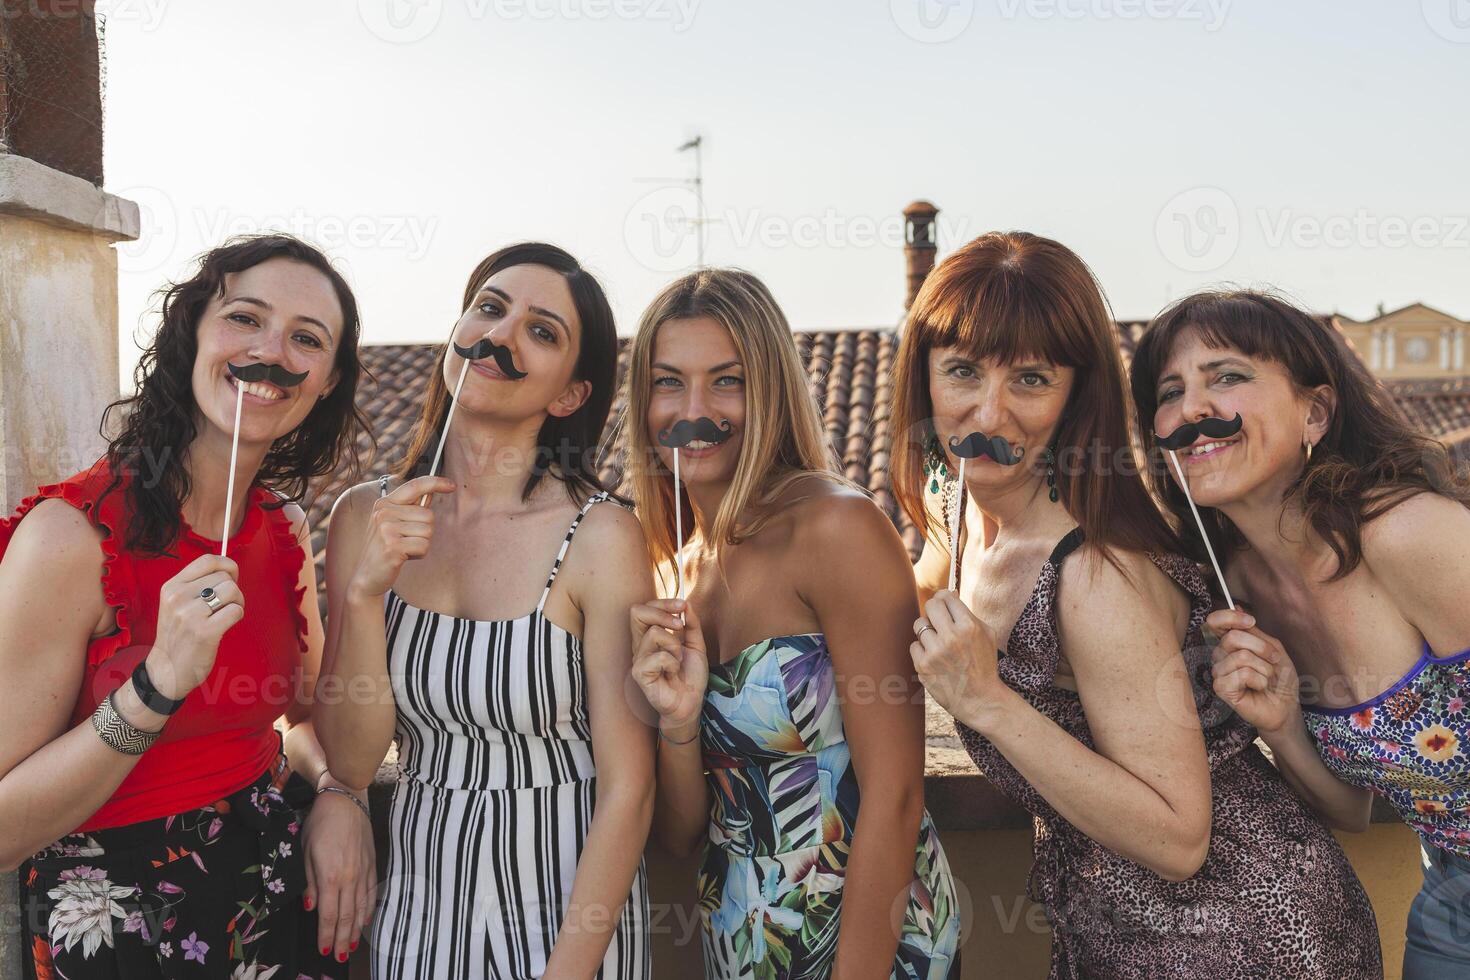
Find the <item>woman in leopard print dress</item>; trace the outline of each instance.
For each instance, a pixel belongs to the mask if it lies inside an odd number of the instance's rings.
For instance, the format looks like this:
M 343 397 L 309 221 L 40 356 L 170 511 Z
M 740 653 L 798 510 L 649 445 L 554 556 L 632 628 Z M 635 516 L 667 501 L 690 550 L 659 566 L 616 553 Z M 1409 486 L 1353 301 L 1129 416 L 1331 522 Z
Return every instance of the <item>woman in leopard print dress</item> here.
M 1056 242 L 1021 233 L 986 235 L 954 253 L 930 275 L 912 309 L 897 360 L 895 431 L 919 434 L 918 445 L 895 455 L 895 495 L 929 537 L 915 574 L 926 602 L 911 653 L 931 696 L 955 716 L 962 741 L 985 776 L 1035 817 L 1035 859 L 1027 892 L 1045 907 L 1053 926 L 1051 977 L 1354 980 L 1383 976 L 1377 929 L 1366 895 L 1330 831 L 1291 791 L 1254 744 L 1254 730 L 1213 696 L 1202 625 L 1211 608 L 1210 592 L 1144 488 L 1129 440 L 1129 401 L 1107 306 L 1088 268 Z M 986 454 L 967 461 L 956 507 L 937 506 L 941 482 L 920 472 L 954 469 L 961 442 Z M 958 592 L 944 589 L 950 558 L 948 517 L 960 520 Z

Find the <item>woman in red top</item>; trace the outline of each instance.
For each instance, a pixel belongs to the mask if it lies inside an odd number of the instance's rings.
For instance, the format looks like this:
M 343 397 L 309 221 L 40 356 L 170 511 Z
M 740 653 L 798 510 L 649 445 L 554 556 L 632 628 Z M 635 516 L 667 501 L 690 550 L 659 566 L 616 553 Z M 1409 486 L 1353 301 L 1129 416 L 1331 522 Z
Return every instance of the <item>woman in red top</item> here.
M 40 977 L 326 976 L 350 951 L 370 905 L 366 875 L 372 852 L 365 804 L 333 783 L 308 716 L 322 636 L 304 514 L 294 503 L 311 479 L 349 460 L 356 432 L 358 310 L 349 287 L 319 251 L 287 236 L 239 239 L 205 254 L 195 275 L 164 293 L 161 329 L 142 359 L 123 429 L 93 468 L 37 492 L 0 526 L 0 831 L 0 866 L 21 867 L 26 928 L 35 970 Z M 274 365 L 284 371 L 244 387 L 233 494 L 226 494 L 238 390 L 227 365 Z M 285 715 L 284 741 L 273 725 Z M 305 913 L 320 902 L 320 922 Z

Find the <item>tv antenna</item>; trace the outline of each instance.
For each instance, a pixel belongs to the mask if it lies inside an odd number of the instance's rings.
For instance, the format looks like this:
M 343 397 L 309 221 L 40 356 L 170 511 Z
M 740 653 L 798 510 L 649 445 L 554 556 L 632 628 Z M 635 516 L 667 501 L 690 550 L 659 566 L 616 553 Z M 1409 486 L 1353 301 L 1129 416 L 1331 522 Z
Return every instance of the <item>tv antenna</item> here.
M 681 178 L 639 178 L 643 181 L 670 184 L 683 184 L 691 188 L 695 198 L 695 217 L 682 219 L 685 225 L 694 231 L 696 246 L 696 264 L 698 268 L 705 268 L 706 226 L 717 223 L 719 219 L 707 217 L 704 203 L 702 163 L 702 134 L 697 134 L 676 149 L 676 153 L 683 153 L 693 150 L 694 156 L 693 176 Z

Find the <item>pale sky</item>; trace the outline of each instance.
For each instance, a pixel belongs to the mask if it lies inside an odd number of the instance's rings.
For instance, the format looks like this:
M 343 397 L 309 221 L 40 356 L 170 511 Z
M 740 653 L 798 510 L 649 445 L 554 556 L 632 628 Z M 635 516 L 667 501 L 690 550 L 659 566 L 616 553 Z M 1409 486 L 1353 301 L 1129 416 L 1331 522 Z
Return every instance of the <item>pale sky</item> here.
M 797 330 L 895 324 L 903 303 L 901 207 L 920 197 L 940 206 L 940 256 L 988 229 L 1023 229 L 1053 237 L 1076 250 L 1097 272 L 1119 319 L 1145 318 L 1188 290 L 1219 283 L 1277 286 L 1313 310 L 1363 316 L 1418 300 L 1470 319 L 1470 134 L 1463 101 L 1470 88 L 1470 0 L 308 0 L 98 0 L 106 21 L 106 188 L 142 205 L 144 238 L 120 253 L 124 377 L 135 363 L 134 330 L 151 328 L 149 293 L 232 232 L 285 228 L 314 240 L 340 261 L 360 299 L 367 342 L 441 340 L 455 318 L 465 277 L 483 255 L 514 240 L 537 238 L 563 245 L 604 281 L 625 334 L 660 286 L 695 263 L 688 178 L 693 154 L 674 152 L 691 135 L 704 135 L 707 263 L 742 265 L 767 280 Z

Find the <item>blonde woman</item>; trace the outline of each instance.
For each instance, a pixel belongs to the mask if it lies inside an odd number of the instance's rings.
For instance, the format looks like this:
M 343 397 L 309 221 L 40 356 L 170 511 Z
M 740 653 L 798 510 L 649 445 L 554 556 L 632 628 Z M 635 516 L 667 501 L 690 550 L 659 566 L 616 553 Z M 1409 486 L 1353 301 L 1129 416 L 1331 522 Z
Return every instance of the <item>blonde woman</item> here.
M 673 597 L 631 608 L 635 678 L 659 716 L 656 834 L 671 851 L 685 856 L 705 842 L 699 887 L 707 976 L 957 978 L 959 925 L 952 879 L 937 834 L 923 807 L 923 710 L 907 650 L 917 602 L 909 560 L 893 524 L 864 494 L 836 474 L 786 319 L 765 286 L 750 274 L 731 270 L 703 270 L 669 285 L 646 312 L 633 345 L 628 381 L 630 484 L 667 595 L 683 581 L 688 601 Z M 671 451 L 659 438 L 682 422 L 697 435 L 680 456 L 682 486 L 675 497 Z M 690 538 L 682 554 L 676 542 L 676 498 Z

